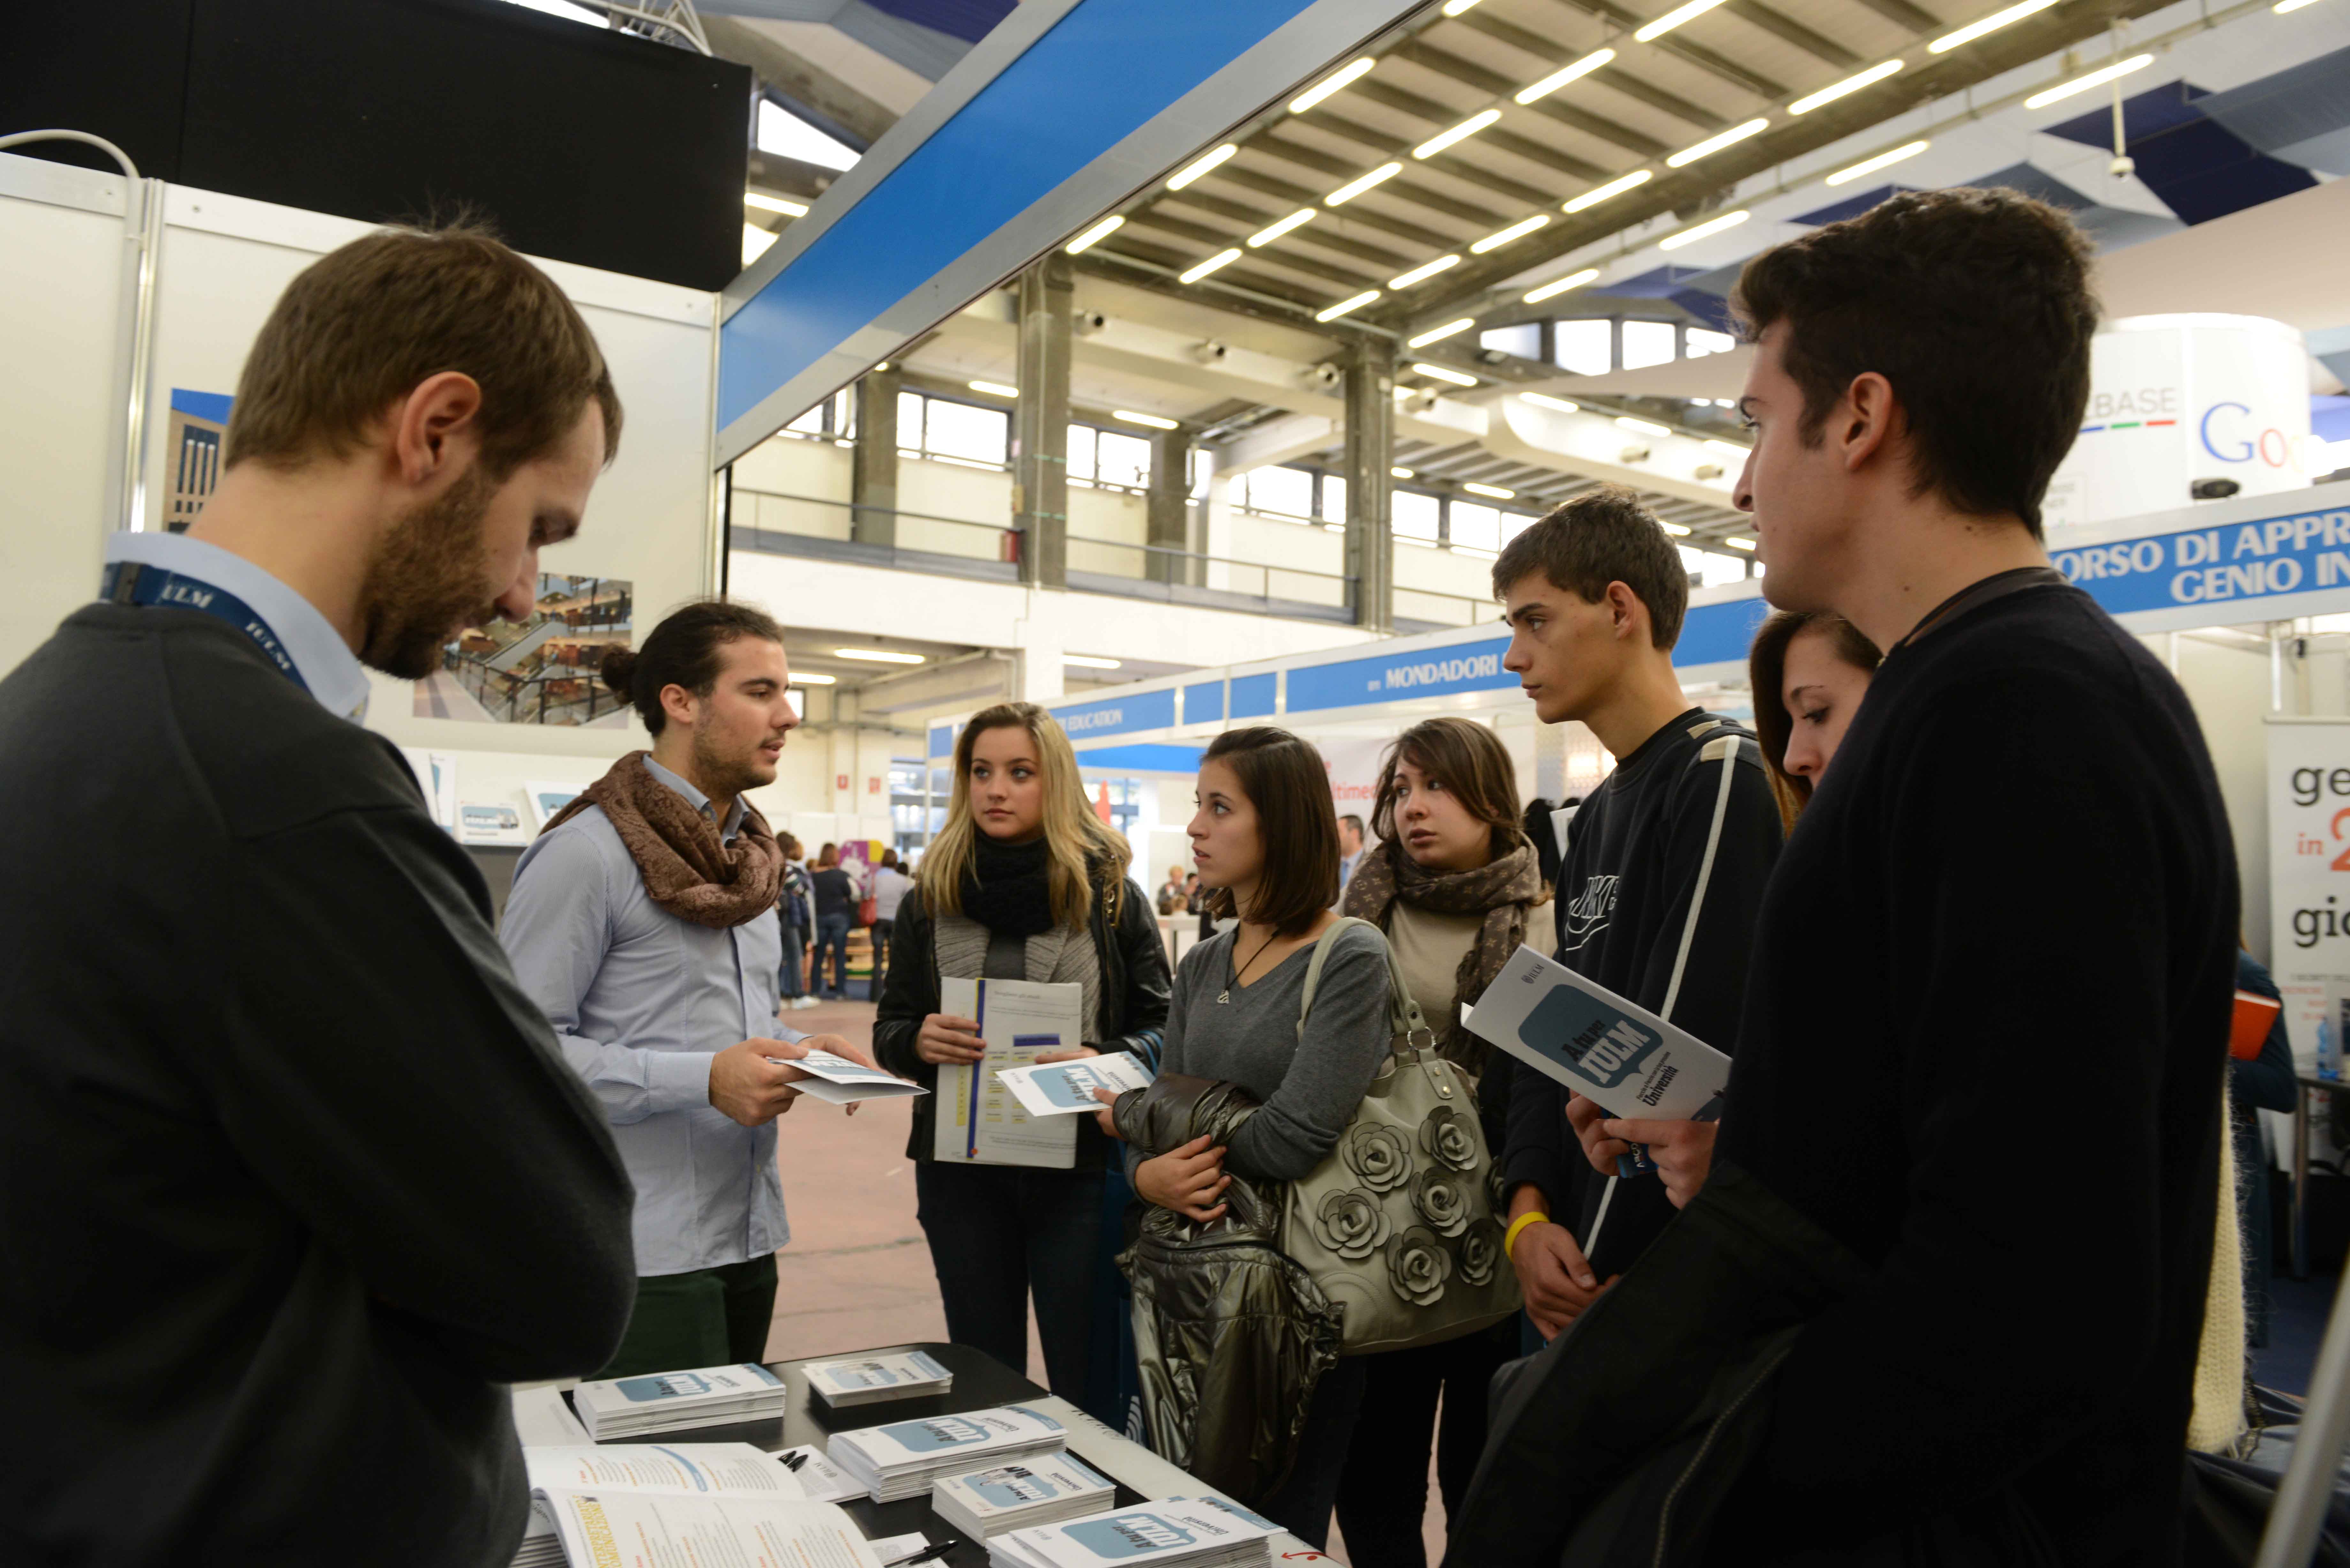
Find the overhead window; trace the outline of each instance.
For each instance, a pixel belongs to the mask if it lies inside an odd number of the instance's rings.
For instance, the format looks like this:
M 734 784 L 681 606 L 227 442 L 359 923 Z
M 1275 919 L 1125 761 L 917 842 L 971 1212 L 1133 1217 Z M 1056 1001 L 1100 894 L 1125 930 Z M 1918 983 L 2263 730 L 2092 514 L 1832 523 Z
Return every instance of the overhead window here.
M 1674 325 L 1668 322 L 1627 320 L 1622 323 L 1622 346 L 1623 368 L 1628 370 L 1669 363 L 1676 358 L 1676 330 Z
M 1450 502 L 1450 541 L 1454 546 L 1497 552 L 1501 542 L 1502 512 L 1497 508 L 1456 500 Z
M 1435 543 L 1439 537 L 1440 503 L 1438 497 L 1419 492 L 1398 490 L 1391 494 L 1391 529 L 1397 536 Z
M 1244 477 L 1245 498 L 1243 504 L 1252 511 L 1304 519 L 1314 516 L 1313 475 L 1306 471 L 1284 467 L 1263 467 L 1250 471 Z
M 923 450 L 929 453 L 1003 466 L 1008 462 L 1009 416 L 1004 410 L 982 408 L 935 398 L 926 400 Z
M 1607 319 L 1561 320 L 1554 326 L 1554 360 L 1562 369 L 1577 375 L 1602 375 L 1613 369 L 1613 323 Z
M 1727 352 L 1737 346 L 1737 339 L 1726 333 L 1693 327 L 1687 329 L 1685 336 L 1686 347 L 1685 357 L 1692 358 Z
M 847 170 L 858 162 L 860 153 L 770 99 L 760 100 L 756 126 L 756 142 L 760 151 L 835 170 Z

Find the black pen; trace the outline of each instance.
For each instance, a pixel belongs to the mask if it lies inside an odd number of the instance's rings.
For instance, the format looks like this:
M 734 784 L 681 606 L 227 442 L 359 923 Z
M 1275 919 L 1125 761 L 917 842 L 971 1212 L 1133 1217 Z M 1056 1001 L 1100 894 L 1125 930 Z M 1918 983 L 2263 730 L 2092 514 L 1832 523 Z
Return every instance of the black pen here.
M 929 1546 L 923 1551 L 908 1557 L 895 1560 L 888 1568 L 912 1568 L 912 1565 L 931 1562 L 943 1557 L 951 1548 L 954 1542 L 949 1542 Z
M 802 1451 L 793 1450 L 778 1456 L 781 1462 L 789 1469 L 796 1472 L 807 1460 L 808 1455 Z

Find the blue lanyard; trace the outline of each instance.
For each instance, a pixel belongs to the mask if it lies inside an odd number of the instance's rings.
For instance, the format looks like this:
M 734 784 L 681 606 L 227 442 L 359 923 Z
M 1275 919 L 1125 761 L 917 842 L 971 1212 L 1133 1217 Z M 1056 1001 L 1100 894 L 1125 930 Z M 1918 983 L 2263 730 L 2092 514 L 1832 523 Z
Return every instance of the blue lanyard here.
M 101 583 L 101 600 L 118 605 L 182 608 L 209 615 L 234 626 L 271 659 L 283 674 L 307 694 L 309 691 L 295 662 L 267 622 L 242 599 L 208 583 L 163 568 L 129 561 L 107 565 Z

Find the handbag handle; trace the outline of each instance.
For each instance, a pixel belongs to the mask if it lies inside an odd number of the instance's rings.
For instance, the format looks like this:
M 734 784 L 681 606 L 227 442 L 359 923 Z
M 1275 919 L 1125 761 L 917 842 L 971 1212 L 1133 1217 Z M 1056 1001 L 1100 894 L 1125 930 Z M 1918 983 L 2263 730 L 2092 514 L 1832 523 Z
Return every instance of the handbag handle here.
M 1358 918 L 1341 916 L 1317 940 L 1304 982 L 1302 1004 L 1297 1028 L 1300 1043 L 1324 967 L 1337 934 L 1350 926 L 1363 926 L 1378 935 L 1388 985 L 1390 1044 L 1388 1065 L 1378 1076 L 1385 1077 L 1399 1065 L 1421 1064 L 1443 1099 L 1452 1098 L 1451 1085 L 1425 1064 L 1437 1047 L 1434 1033 L 1397 969 L 1392 950 L 1375 924 Z

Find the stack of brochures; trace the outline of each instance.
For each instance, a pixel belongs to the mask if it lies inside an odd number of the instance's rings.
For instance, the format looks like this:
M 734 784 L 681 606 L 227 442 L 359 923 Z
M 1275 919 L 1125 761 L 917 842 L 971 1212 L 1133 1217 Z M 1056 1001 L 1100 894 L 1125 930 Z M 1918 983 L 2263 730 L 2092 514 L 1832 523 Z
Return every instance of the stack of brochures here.
M 1004 1407 L 899 1422 L 832 1435 L 827 1450 L 835 1463 L 881 1503 L 926 1494 L 938 1479 L 971 1472 L 977 1465 L 1003 1462 L 1063 1449 L 1066 1432 L 1059 1421 L 1021 1407 Z
M 1171 1499 L 1067 1522 L 1017 1531 L 988 1541 L 991 1568 L 1139 1568 L 1145 1564 L 1174 1568 L 1249 1568 L 1272 1563 L 1272 1537 L 1280 1531 L 1274 1523 L 1220 1498 Z
M 942 1519 L 967 1536 L 982 1540 L 1006 1532 L 1058 1522 L 1113 1508 L 1116 1484 L 1091 1469 L 1075 1456 L 1065 1451 L 938 1480 L 931 1488 L 931 1505 Z
M 816 1450 L 804 1447 L 775 1455 L 745 1443 L 657 1445 L 550 1446 L 525 1445 L 523 1454 L 534 1501 L 525 1536 L 512 1561 L 514 1568 L 563 1568 L 567 1557 L 557 1517 L 567 1495 L 579 1494 L 608 1500 L 622 1497 L 669 1499 L 723 1497 L 798 1502 L 834 1502 L 861 1495 L 861 1489 Z
M 953 1380 L 951 1371 L 926 1354 L 917 1351 L 807 1364 L 805 1370 L 813 1390 L 833 1407 L 851 1407 L 951 1392 Z
M 574 1407 L 591 1438 L 598 1440 L 782 1417 L 787 1402 L 787 1387 L 775 1374 L 754 1363 L 583 1383 L 573 1393 Z

